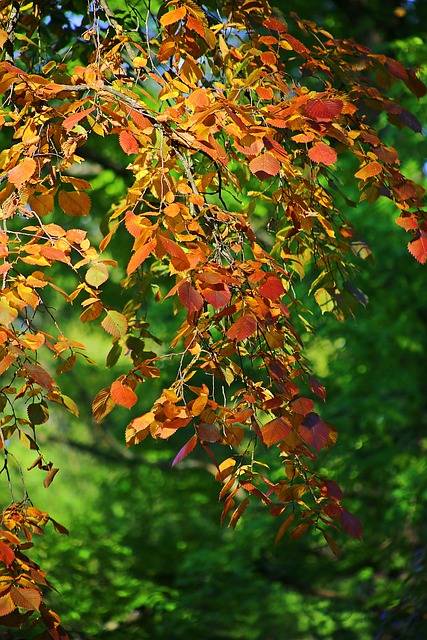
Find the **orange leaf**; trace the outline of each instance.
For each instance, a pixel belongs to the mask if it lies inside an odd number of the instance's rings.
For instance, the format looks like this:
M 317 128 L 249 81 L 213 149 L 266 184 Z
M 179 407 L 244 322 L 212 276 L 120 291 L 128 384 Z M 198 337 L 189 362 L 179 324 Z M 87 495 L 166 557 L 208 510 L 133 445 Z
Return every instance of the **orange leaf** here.
M 149 412 L 132 420 L 129 424 L 126 429 L 125 437 L 126 441 L 126 446 L 131 446 L 137 444 L 143 440 L 147 437 L 150 431 L 150 424 L 154 421 L 155 417 L 154 412 Z
M 22 184 L 31 178 L 35 172 L 37 168 L 37 164 L 32 158 L 26 157 L 16 166 L 9 172 L 8 177 L 9 182 L 13 184 L 19 188 Z
M 355 175 L 355 177 L 364 180 L 379 174 L 383 171 L 383 167 L 380 163 L 373 161 L 375 162 L 371 162 L 359 170 Z
M 239 342 L 244 340 L 252 335 L 256 332 L 257 328 L 257 324 L 256 319 L 252 315 L 248 313 L 244 313 L 227 331 L 227 337 L 231 340 L 235 340 Z
M 58 197 L 59 204 L 64 212 L 72 216 L 87 216 L 89 213 L 91 202 L 90 198 L 85 192 L 71 191 L 67 191 L 61 190 Z
M 124 130 L 120 133 L 119 140 L 120 146 L 127 155 L 136 154 L 139 152 L 139 146 L 138 142 L 135 138 L 130 132 Z
M 163 15 L 160 19 L 160 23 L 164 26 L 168 26 L 177 22 L 185 17 L 187 10 L 185 6 L 180 7 L 175 9 Z
M 146 259 L 152 252 L 156 246 L 157 242 L 156 238 L 152 238 L 149 242 L 143 245 L 134 253 L 129 262 L 127 268 L 127 274 L 129 275 L 135 271 Z
M 189 311 L 191 313 L 198 311 L 202 308 L 203 304 L 203 300 L 199 292 L 187 281 L 183 281 L 179 287 L 178 292 L 179 297 L 182 303 Z
M 112 398 L 115 403 L 128 409 L 132 408 L 136 403 L 138 399 L 137 396 L 130 386 L 124 384 L 119 380 L 117 380 L 112 383 L 110 392 Z
M 78 122 L 84 118 L 94 110 L 93 106 L 89 108 L 73 114 L 64 119 L 62 125 L 68 133 Z
M 427 261 L 427 233 L 420 231 L 420 237 L 413 241 L 408 243 L 408 248 L 409 252 L 413 255 L 416 260 L 423 264 Z
M 291 431 L 291 423 L 285 416 L 281 416 L 270 421 L 262 426 L 261 430 L 264 442 L 269 447 L 278 442 L 284 440 L 288 436 Z
M 192 452 L 196 445 L 198 440 L 197 434 L 194 434 L 187 443 L 183 446 L 175 457 L 172 463 L 172 467 L 174 466 L 182 460 L 188 455 Z
M 314 162 L 318 163 L 322 163 L 326 165 L 330 165 L 335 163 L 337 159 L 337 155 L 334 149 L 326 144 L 322 142 L 317 142 L 312 146 L 308 152 L 309 158 Z
M 183 271 L 190 268 L 190 263 L 187 256 L 181 247 L 174 242 L 170 239 L 163 236 L 159 236 L 159 239 L 165 250 L 168 253 L 172 256 L 172 264 L 177 271 Z
M 280 162 L 269 152 L 267 152 L 255 158 L 249 163 L 249 167 L 251 171 L 258 179 L 262 181 L 268 179 L 277 175 L 280 169 Z

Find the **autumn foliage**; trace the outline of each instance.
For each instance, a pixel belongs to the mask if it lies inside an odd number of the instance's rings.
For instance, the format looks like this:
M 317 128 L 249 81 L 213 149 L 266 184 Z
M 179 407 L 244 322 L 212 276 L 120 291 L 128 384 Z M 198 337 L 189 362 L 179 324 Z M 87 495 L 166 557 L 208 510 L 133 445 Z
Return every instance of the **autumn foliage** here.
M 223 508 L 221 520 L 234 528 L 250 502 L 258 502 L 278 521 L 277 542 L 288 529 L 293 540 L 312 528 L 320 532 L 335 555 L 340 553 L 335 539 L 340 530 L 361 539 L 362 524 L 344 507 L 342 491 L 336 482 L 319 474 L 315 459 L 337 441 L 337 429 L 320 417 L 317 406 L 326 401 L 326 391 L 311 370 L 300 334 L 316 324 L 297 295 L 296 284 L 304 277 L 321 313 L 330 312 L 342 321 L 367 299 L 352 281 L 355 266 L 371 254 L 346 216 L 346 186 L 340 179 L 341 158 L 353 158 L 360 199 L 373 203 L 382 196 L 396 204 L 397 222 L 408 232 L 408 250 L 421 264 L 427 260 L 427 235 L 422 188 L 400 173 L 397 151 L 383 142 L 375 131 L 376 116 L 385 112 L 390 123 L 420 132 L 418 119 L 386 95 L 390 86 L 401 81 L 419 98 L 427 91 L 413 70 L 351 41 L 342 41 L 294 14 L 277 20 L 266 1 L 222 2 L 220 12 L 203 8 L 191 0 L 164 2 L 155 16 L 145 7 L 147 21 L 139 31 L 127 33 L 104 0 L 79 35 L 86 48 L 85 61 L 41 50 L 35 56 L 38 29 L 48 13 L 42 1 L 16 12 L 8 1 L 1 3 L 0 124 L 8 145 L 0 154 L 1 253 L 0 352 L 3 470 L 9 481 L 7 440 L 17 438 L 36 453 L 33 467 L 43 470 L 46 487 L 58 471 L 39 448 L 37 432 L 48 419 L 53 404 L 77 416 L 79 398 L 62 394 L 60 378 L 85 358 L 84 345 L 65 336 L 48 302 L 52 289 L 82 322 L 97 325 L 112 338 L 106 365 L 112 370 L 123 353 L 129 362 L 128 371 L 97 393 L 92 405 L 95 421 L 106 421 L 116 405 L 134 410 L 124 435 L 128 447 L 150 438 L 172 440 L 177 432 L 188 434 L 171 465 L 196 454 L 215 466 Z M 33 614 L 44 630 L 39 637 L 66 638 L 57 615 L 43 606 L 41 593 L 50 584 L 26 553 L 49 520 L 61 534 L 65 529 L 31 504 L 28 494 L 18 501 L 5 499 L 0 536 L 0 612 L 3 624 L 20 626 Z M 132 185 L 108 214 L 101 242 L 96 227 L 79 221 L 91 217 L 91 183 L 74 169 L 83 163 L 85 145 L 112 136 L 127 156 Z M 154 336 L 149 309 L 172 297 L 183 322 L 163 354 L 146 350 L 145 341 Z M 176 377 L 142 415 L 137 409 L 140 386 L 160 376 L 163 357 L 176 361 Z M 123 295 L 115 308 L 105 302 L 103 288 L 115 270 L 121 271 Z M 252 223 L 258 207 L 265 217 L 263 234 Z M 67 291 L 58 286 L 58 272 L 69 272 Z M 131 252 L 123 258 L 122 232 L 130 240 Z

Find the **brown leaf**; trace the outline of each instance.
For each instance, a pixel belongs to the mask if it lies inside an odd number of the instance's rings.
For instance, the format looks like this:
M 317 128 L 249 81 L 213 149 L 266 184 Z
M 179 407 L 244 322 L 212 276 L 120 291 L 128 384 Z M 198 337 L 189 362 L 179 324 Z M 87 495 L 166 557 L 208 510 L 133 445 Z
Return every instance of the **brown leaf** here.
M 85 216 L 89 215 L 91 204 L 90 198 L 86 193 L 77 191 L 70 191 L 60 190 L 58 198 L 59 204 L 64 212 L 72 216 Z
M 52 482 L 59 470 L 59 468 L 56 468 L 52 467 L 48 472 L 45 478 L 43 483 L 45 488 L 48 488 Z
M 107 387 L 100 390 L 94 399 L 92 405 L 92 410 L 95 421 L 99 423 L 107 414 L 111 412 L 115 405 L 115 403 L 110 394 L 110 387 Z
M 14 586 L 12 586 L 10 592 L 12 599 L 16 606 L 29 610 L 38 611 L 40 607 L 42 600 L 41 592 L 35 588 L 25 588 Z

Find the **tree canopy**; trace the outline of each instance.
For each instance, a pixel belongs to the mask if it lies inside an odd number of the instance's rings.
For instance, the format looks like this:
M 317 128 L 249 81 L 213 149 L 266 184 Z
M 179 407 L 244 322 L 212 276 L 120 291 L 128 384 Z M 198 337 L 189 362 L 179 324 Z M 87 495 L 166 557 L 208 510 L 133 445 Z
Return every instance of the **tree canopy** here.
M 1 249 L 0 354 L 3 468 L 10 494 L 3 507 L 0 546 L 0 610 L 5 626 L 37 625 L 41 637 L 67 638 L 58 615 L 44 604 L 41 594 L 50 587 L 42 568 L 26 554 L 49 521 L 59 534 L 67 529 L 32 503 L 30 494 L 12 478 L 10 442 L 17 439 L 35 454 L 30 468 L 44 471 L 43 484 L 49 488 L 59 469 L 41 447 L 39 433 L 47 428 L 54 406 L 76 417 L 91 402 L 94 420 L 105 425 L 120 408 L 132 411 L 123 435 L 128 448 L 151 438 L 176 448 L 170 464 L 203 458 L 221 486 L 222 521 L 234 527 L 252 502 L 277 519 L 276 544 L 288 530 L 293 541 L 313 529 L 338 556 L 341 531 L 360 540 L 363 528 L 331 471 L 325 471 L 325 454 L 337 442 L 337 428 L 321 416 L 327 390 L 314 372 L 304 341 L 326 313 L 343 322 L 369 301 L 356 276 L 373 254 L 356 226 L 356 193 L 363 207 L 387 198 L 395 207 L 397 224 L 405 230 L 407 250 L 422 265 L 427 260 L 427 233 L 423 188 L 402 173 L 397 150 L 379 135 L 379 120 L 420 134 L 422 127 L 417 117 L 392 94 L 401 84 L 418 99 L 427 93 L 415 70 L 352 40 L 338 39 L 316 23 L 272 10 L 265 0 L 197 4 L 190 0 L 145 4 L 101 0 L 88 6 L 83 2 L 2 3 L 0 39 L 4 58 L 0 65 L 1 121 Z M 90 399 L 84 389 L 68 390 L 66 379 L 94 357 L 85 354 L 86 343 L 65 331 L 71 316 L 103 333 L 111 342 L 105 365 L 114 377 Z

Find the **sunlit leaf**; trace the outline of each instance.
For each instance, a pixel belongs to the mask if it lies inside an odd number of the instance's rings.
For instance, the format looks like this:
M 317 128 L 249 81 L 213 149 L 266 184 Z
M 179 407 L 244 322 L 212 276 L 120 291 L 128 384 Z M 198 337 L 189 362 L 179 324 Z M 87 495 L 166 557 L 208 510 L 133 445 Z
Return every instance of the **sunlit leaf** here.
M 280 163 L 270 152 L 266 152 L 250 161 L 249 166 L 251 171 L 259 180 L 263 181 L 273 177 L 277 175 L 280 169 Z
M 139 145 L 136 139 L 129 131 L 123 130 L 120 134 L 119 139 L 121 147 L 125 153 L 129 155 L 133 154 L 137 154 L 139 151 Z
M 308 152 L 308 155 L 311 160 L 316 163 L 321 163 L 326 165 L 330 165 L 334 164 L 337 160 L 337 155 L 334 149 L 326 144 L 322 142 L 317 142 L 312 146 Z
M 382 165 L 374 161 L 369 163 L 362 168 L 356 173 L 355 172 L 355 177 L 362 180 L 366 180 L 371 177 L 375 176 L 381 173 L 383 169 Z
M 419 231 L 419 238 L 408 243 L 408 248 L 409 252 L 413 255 L 416 260 L 422 264 L 426 263 L 427 257 L 427 233 L 423 231 Z
M 112 383 L 110 393 L 112 398 L 115 403 L 128 409 L 132 408 L 137 402 L 138 398 L 132 388 L 126 384 L 123 383 L 119 380 L 117 380 Z
M 97 288 L 107 280 L 109 276 L 107 266 L 102 263 L 96 263 L 88 270 L 85 276 L 85 279 L 88 284 Z
M 9 172 L 8 177 L 9 182 L 19 187 L 25 182 L 31 178 L 35 172 L 37 168 L 37 164 L 33 158 L 26 157 Z
M 107 314 L 101 324 L 105 331 L 115 337 L 123 338 L 127 332 L 128 322 L 126 316 L 116 311 L 112 310 L 109 310 L 105 313 Z
M 160 19 L 160 23 L 164 26 L 168 26 L 177 22 L 184 18 L 187 12 L 186 6 L 181 6 L 166 13 L 162 15 Z
M 171 465 L 174 466 L 180 462 L 188 455 L 192 452 L 196 445 L 198 441 L 198 437 L 195 433 L 187 443 L 183 446 L 175 457 Z

